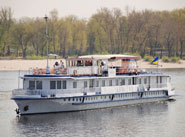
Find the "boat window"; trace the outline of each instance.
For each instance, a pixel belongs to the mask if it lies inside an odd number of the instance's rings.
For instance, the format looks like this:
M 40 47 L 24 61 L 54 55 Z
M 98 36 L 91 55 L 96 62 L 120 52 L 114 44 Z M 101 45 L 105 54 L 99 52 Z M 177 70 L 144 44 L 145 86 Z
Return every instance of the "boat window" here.
M 71 61 L 69 60 L 67 60 L 68 65 L 70 68 L 71 64 Z
M 57 89 L 61 89 L 61 81 L 57 81 Z
M 112 80 L 109 80 L 109 86 L 112 86 Z
M 136 85 L 136 77 L 132 77 L 132 84 L 135 85 Z
M 131 79 L 128 79 L 128 85 L 131 85 Z
M 85 62 L 85 66 L 92 66 L 92 61 L 90 60 L 86 60 Z
M 141 84 L 141 77 L 139 80 L 139 84 Z
M 77 60 L 77 66 L 83 66 L 83 61 L 81 60 Z
M 42 81 L 36 81 L 36 89 L 42 89 Z
M 34 88 L 35 90 L 35 81 L 29 81 L 29 89 L 33 90 Z
M 158 83 L 158 76 L 156 76 L 156 83 Z
M 105 85 L 105 80 L 102 80 L 102 87 L 106 86 Z
M 162 83 L 162 76 L 160 76 L 160 83 Z
M 73 83 L 73 88 L 77 88 L 77 82 L 75 80 Z
M 94 84 L 94 80 L 92 79 L 90 79 L 89 83 L 89 87 L 92 88 Z
M 125 79 L 122 79 L 121 81 L 121 85 L 125 85 Z
M 75 66 L 75 61 L 72 61 L 72 66 Z
M 56 81 L 50 81 L 50 89 L 56 89 Z
M 116 86 L 120 85 L 119 84 L 119 80 L 117 78 L 116 80 Z
M 66 89 L 67 87 L 67 82 L 65 81 L 63 81 L 63 89 Z
M 87 81 L 84 81 L 84 88 L 87 88 Z
M 99 87 L 99 81 L 97 79 L 96 83 L 96 87 Z
M 144 78 L 144 84 L 147 84 L 147 78 Z

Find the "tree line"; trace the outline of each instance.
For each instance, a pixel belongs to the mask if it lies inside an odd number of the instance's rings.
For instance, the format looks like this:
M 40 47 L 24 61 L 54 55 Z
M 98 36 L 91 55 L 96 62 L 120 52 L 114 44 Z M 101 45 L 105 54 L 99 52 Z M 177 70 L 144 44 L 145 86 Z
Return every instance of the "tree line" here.
M 106 8 L 102 8 L 92 15 L 88 20 L 82 19 L 72 15 L 64 18 L 59 18 L 58 13 L 55 9 L 50 12 L 48 22 L 49 44 L 49 53 L 54 53 L 63 57 L 72 56 L 77 56 L 87 54 L 126 54 L 126 53 L 139 55 L 143 57 L 146 55 L 155 56 L 166 56 L 170 57 L 175 56 L 182 58 L 185 56 L 185 8 L 173 10 L 174 11 L 155 11 L 149 10 L 137 11 L 128 9 L 124 12 L 116 8 L 111 10 Z M 0 8 L 0 56 L 22 56 L 23 58 L 34 55 L 39 56 L 46 56 L 46 41 L 45 37 L 46 25 L 44 18 L 29 18 L 25 17 L 20 19 L 14 19 L 12 9 L 6 7 L 4 8 Z

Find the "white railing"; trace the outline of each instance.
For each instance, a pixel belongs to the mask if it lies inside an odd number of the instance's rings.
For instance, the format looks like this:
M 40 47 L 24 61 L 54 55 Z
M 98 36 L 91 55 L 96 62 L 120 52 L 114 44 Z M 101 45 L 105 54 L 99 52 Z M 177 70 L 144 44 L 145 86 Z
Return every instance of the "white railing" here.
M 101 88 L 101 92 L 104 94 L 114 93 L 129 92 L 136 92 L 139 86 L 140 85 L 125 85 L 123 86 L 115 86 L 103 87 Z
M 15 89 L 12 91 L 12 95 L 15 96 L 19 96 L 32 95 L 41 95 L 42 91 L 40 90 L 27 90 L 19 89 Z
M 101 88 L 100 87 L 97 87 L 93 88 L 83 88 L 67 89 L 62 89 L 58 90 L 60 89 L 54 90 L 28 90 L 20 89 L 16 89 L 12 91 L 12 95 L 13 97 L 18 96 L 33 96 L 38 95 L 42 96 L 55 95 L 68 94 L 68 95 L 72 94 L 70 95 L 78 94 L 80 93 L 82 95 L 86 93 L 87 95 L 87 93 L 90 94 L 96 94 L 96 92 L 101 92 Z
M 166 82 L 165 84 L 161 83 L 161 84 L 142 85 L 131 85 L 115 86 L 101 87 L 83 88 L 64 89 L 50 90 L 30 90 L 16 89 L 12 91 L 12 95 L 15 96 L 29 96 L 38 95 L 42 96 L 55 95 L 65 95 L 63 94 L 70 95 L 79 95 L 88 94 L 86 95 L 95 94 L 100 94 L 98 93 L 105 94 L 117 93 L 128 92 L 135 92 L 144 91 L 160 89 L 168 89 L 168 85 Z
M 151 83 L 150 88 L 158 88 L 156 89 L 161 88 L 167 88 L 168 87 L 168 83 L 162 83 L 158 84 L 152 84 Z
M 147 90 L 151 90 L 162 89 L 160 90 L 164 89 L 168 89 L 168 84 L 166 83 L 159 83 L 157 84 L 149 84 L 151 85 L 147 84 L 144 84 L 138 85 L 138 91 Z

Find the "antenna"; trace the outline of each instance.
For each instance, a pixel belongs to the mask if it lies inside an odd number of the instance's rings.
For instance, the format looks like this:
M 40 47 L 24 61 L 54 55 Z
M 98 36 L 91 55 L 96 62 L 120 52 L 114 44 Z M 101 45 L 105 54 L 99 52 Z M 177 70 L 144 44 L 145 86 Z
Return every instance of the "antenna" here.
M 50 74 L 50 72 L 48 62 L 48 25 L 47 24 L 48 18 L 46 14 L 44 18 L 46 22 L 46 40 L 47 44 L 46 42 L 47 50 L 47 61 L 46 74 Z

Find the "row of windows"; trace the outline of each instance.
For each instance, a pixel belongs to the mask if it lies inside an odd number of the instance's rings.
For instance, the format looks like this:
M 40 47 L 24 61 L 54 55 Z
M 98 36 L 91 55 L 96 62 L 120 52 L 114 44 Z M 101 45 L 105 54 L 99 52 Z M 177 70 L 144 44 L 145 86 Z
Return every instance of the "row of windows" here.
M 50 89 L 66 89 L 67 87 L 66 81 L 50 81 Z
M 67 88 L 67 84 L 66 81 L 50 81 L 50 89 L 65 89 Z M 42 89 L 42 81 L 29 81 L 29 89 Z M 89 85 L 90 88 L 94 87 L 94 81 L 96 80 L 90 80 Z M 120 81 L 120 85 L 126 85 L 125 84 L 125 79 L 123 79 Z M 104 81 L 103 79 L 101 84 L 103 88 L 104 86 L 105 88 L 106 83 L 105 79 Z M 77 88 L 77 81 L 74 81 L 73 84 L 73 88 Z M 98 79 L 95 84 L 95 87 L 99 87 L 100 85 Z M 87 88 L 88 86 L 88 85 L 87 81 L 84 81 L 84 88 Z M 109 86 L 113 86 L 113 80 L 109 80 L 108 83 L 109 81 Z M 116 82 L 116 86 L 118 86 L 119 85 L 119 81 L 117 78 Z M 128 79 L 128 85 L 131 85 L 131 79 Z
M 126 94 L 113 95 L 105 96 L 101 96 L 97 97 L 99 96 L 89 97 L 73 98 L 67 98 L 63 100 L 66 101 L 71 101 L 75 102 L 74 101 L 78 102 L 78 101 L 82 102 L 80 101 L 90 101 L 94 100 L 92 101 L 104 100 L 108 99 L 108 100 L 112 99 L 127 98 L 140 97 L 141 95 L 141 93 L 128 93 Z M 158 91 L 159 92 L 144 92 L 142 96 L 146 96 L 157 95 L 164 95 L 165 93 L 166 92 L 162 92 Z
M 100 81 L 98 80 L 94 81 L 96 80 L 90 80 L 89 82 L 89 86 L 90 88 L 95 87 L 99 87 L 100 85 Z M 126 83 L 125 79 L 121 79 L 120 83 L 119 85 L 119 81 L 120 80 L 116 79 L 115 84 L 117 86 L 122 85 L 120 86 L 125 85 L 126 85 Z M 101 86 L 104 87 L 105 87 L 106 83 L 106 80 L 102 80 L 101 82 Z M 108 82 L 108 86 L 113 86 L 113 80 L 109 80 Z M 77 88 L 77 81 L 74 81 L 73 84 L 73 88 Z M 88 85 L 87 81 L 84 81 L 84 88 L 87 88 L 88 86 Z M 128 85 L 131 85 L 132 83 L 131 79 L 128 79 Z M 144 81 L 144 84 L 147 84 L 147 79 L 145 77 Z M 141 79 L 139 79 L 139 84 L 141 84 Z
M 67 87 L 67 82 L 65 81 L 50 81 L 50 89 L 66 89 Z M 42 89 L 42 81 L 29 81 L 29 89 Z M 100 85 L 100 81 L 98 80 L 94 81 L 96 80 L 90 80 L 89 83 L 89 87 L 91 88 L 95 87 L 99 87 Z M 115 86 L 117 86 L 121 85 L 121 86 L 126 84 L 126 80 L 125 79 L 121 79 L 121 80 L 116 79 L 115 82 Z M 106 80 L 102 80 L 101 82 L 101 86 L 104 87 L 105 87 L 107 82 L 108 82 L 108 86 L 113 86 L 113 80 L 108 80 L 106 83 Z M 128 79 L 128 85 L 136 84 L 136 79 L 133 79 L 133 83 L 131 79 Z M 73 84 L 73 88 L 77 88 L 78 87 L 77 82 L 78 81 L 74 81 Z M 88 86 L 88 82 L 86 81 L 84 81 L 84 88 L 87 88 Z M 147 84 L 147 78 L 144 78 L 144 84 Z M 139 79 L 138 82 L 138 84 L 141 84 L 141 79 Z M 160 83 L 162 83 L 162 79 L 160 76 Z M 158 82 L 158 77 L 155 78 L 157 78 L 156 82 Z
M 50 81 L 50 89 L 66 89 L 67 87 L 66 81 Z M 29 81 L 29 89 L 34 90 L 34 89 L 38 89 L 41 90 L 42 88 L 42 81 Z
M 42 89 L 42 81 L 29 81 L 29 89 L 33 90 L 34 89 Z

